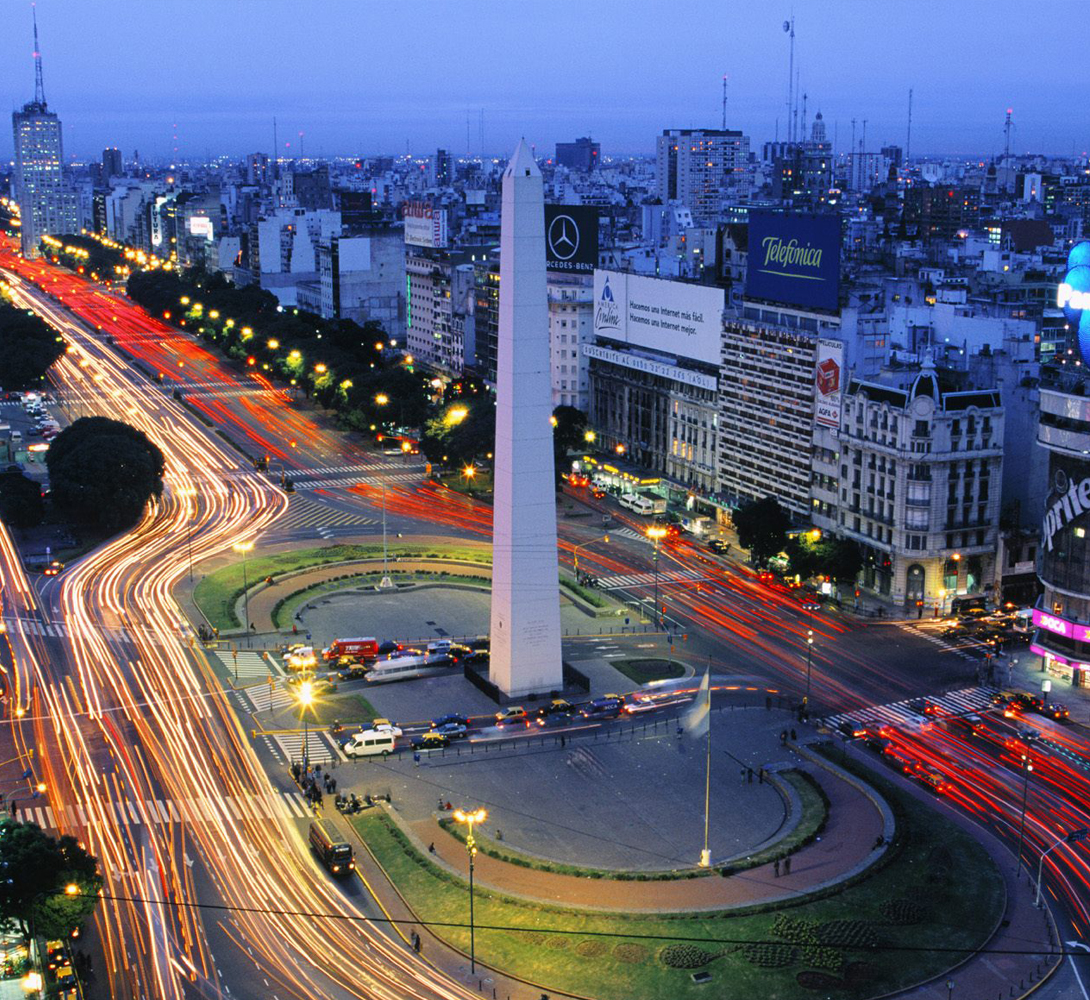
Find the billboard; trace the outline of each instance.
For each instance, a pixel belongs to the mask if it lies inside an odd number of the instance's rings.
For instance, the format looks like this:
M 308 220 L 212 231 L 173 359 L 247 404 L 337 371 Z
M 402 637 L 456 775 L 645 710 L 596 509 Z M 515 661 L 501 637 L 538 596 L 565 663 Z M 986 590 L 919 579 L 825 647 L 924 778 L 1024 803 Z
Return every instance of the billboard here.
M 435 248 L 445 248 L 448 244 L 448 228 L 447 211 L 422 201 L 410 201 L 403 204 L 404 240 L 406 244 Z
M 548 271 L 589 275 L 593 273 L 598 263 L 599 237 L 599 214 L 597 208 L 588 206 L 545 205 L 546 261 Z
M 751 210 L 749 214 L 748 257 L 745 296 L 798 307 L 834 311 L 838 309 L 841 232 L 839 216 L 777 213 Z
M 817 423 L 834 429 L 839 429 L 841 414 L 841 394 L 844 346 L 841 341 L 821 337 L 818 341 L 815 362 L 815 419 Z
M 725 306 L 725 292 L 718 288 L 621 272 L 596 269 L 594 273 L 594 334 L 663 353 L 687 358 L 718 366 L 721 362 L 722 313 Z

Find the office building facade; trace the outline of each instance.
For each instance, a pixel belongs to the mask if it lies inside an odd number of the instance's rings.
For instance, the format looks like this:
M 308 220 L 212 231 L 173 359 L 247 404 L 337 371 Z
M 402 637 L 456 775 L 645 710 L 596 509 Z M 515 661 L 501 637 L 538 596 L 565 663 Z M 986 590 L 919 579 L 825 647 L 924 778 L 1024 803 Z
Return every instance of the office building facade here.
M 21 243 L 23 254 L 28 257 L 38 256 L 41 236 L 70 234 L 79 232 L 77 201 L 75 193 L 67 183 L 63 169 L 63 147 L 61 123 L 56 113 L 49 111 L 44 100 L 29 102 L 12 115 L 15 158 L 15 192 L 21 215 Z
M 657 195 L 662 203 L 677 201 L 691 209 L 696 222 L 718 221 L 725 194 L 731 191 L 745 191 L 750 144 L 748 136 L 735 130 L 689 129 L 667 129 L 656 139 Z

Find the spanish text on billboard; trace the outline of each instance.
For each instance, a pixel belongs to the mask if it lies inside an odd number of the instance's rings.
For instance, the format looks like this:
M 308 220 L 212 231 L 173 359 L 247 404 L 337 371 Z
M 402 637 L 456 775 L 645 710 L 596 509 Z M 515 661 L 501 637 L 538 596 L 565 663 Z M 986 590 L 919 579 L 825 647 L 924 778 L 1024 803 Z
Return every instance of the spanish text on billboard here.
M 840 216 L 751 211 L 749 215 L 748 253 L 746 296 L 787 305 L 833 312 L 838 309 L 840 251 Z

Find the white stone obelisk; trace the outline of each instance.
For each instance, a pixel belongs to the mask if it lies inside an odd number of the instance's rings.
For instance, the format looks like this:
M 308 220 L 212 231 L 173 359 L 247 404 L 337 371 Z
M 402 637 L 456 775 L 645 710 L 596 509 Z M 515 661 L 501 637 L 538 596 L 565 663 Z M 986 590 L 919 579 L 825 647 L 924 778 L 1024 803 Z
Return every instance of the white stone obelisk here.
M 490 679 L 509 697 L 562 688 L 555 479 L 551 418 L 552 406 L 546 279 L 543 181 L 529 148 L 522 139 L 503 174 L 502 189 L 496 432 L 494 459 L 494 504 Z

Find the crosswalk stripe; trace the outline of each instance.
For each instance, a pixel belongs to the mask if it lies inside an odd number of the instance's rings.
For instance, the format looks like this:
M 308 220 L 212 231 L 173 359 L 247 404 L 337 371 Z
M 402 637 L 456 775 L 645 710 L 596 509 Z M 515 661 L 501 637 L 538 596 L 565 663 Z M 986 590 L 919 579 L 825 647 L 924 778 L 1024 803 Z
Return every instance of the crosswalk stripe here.
M 873 720 L 881 723 L 918 725 L 923 719 L 907 707 L 913 699 L 904 699 L 893 703 L 866 707 L 825 717 L 824 722 L 828 725 L 835 726 L 843 722 L 861 723 Z M 996 689 L 992 687 L 973 687 L 926 699 L 945 711 L 956 715 L 979 711 L 990 707 L 991 697 Z
M 656 576 L 655 572 L 647 572 L 636 574 L 621 574 L 598 578 L 598 589 L 618 589 L 650 585 L 655 582 Z M 660 585 L 684 582 L 696 582 L 715 579 L 699 571 L 688 570 L 661 572 L 657 576 Z

